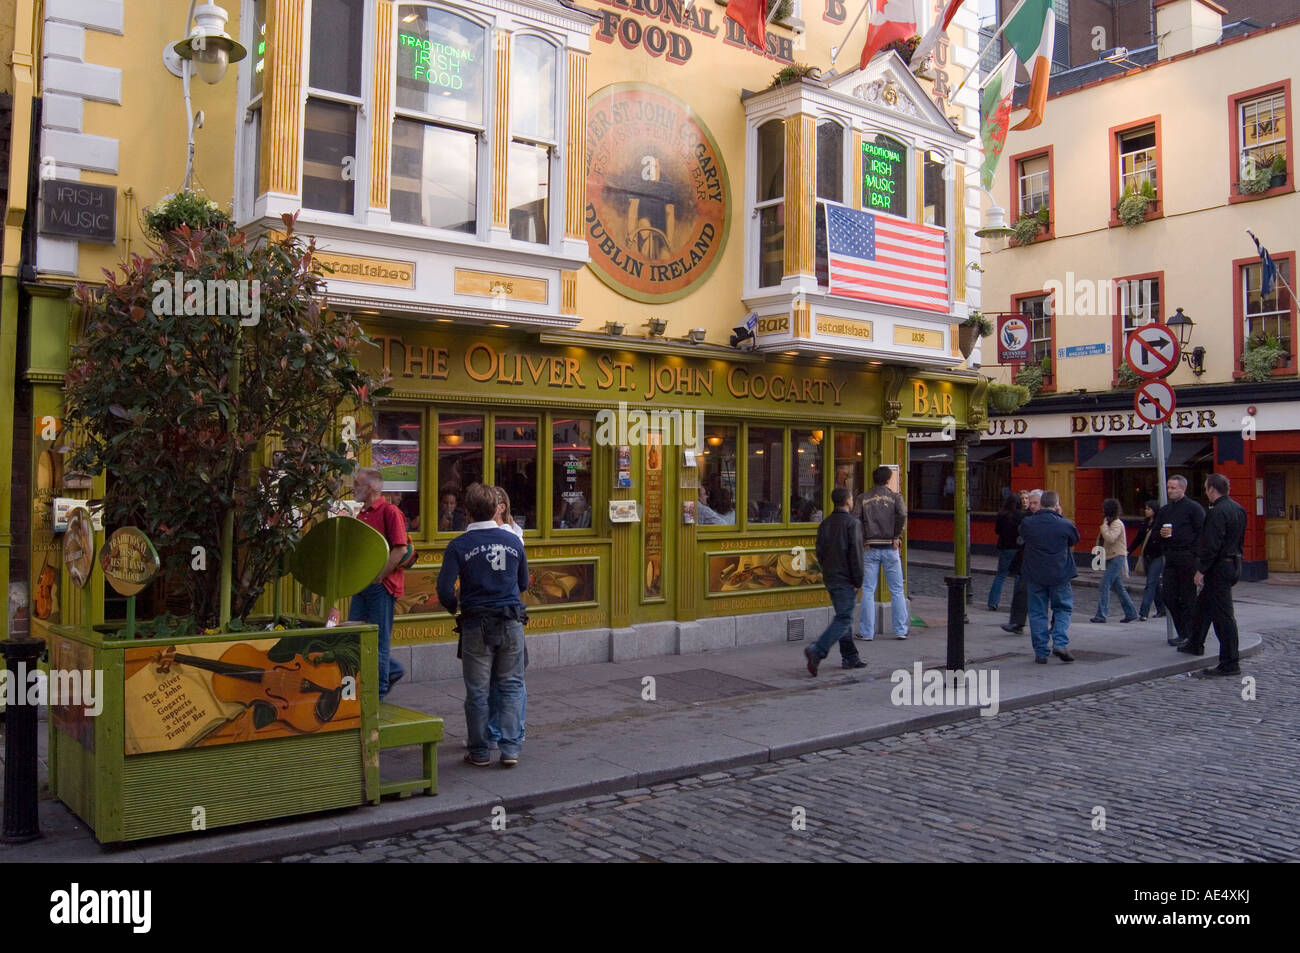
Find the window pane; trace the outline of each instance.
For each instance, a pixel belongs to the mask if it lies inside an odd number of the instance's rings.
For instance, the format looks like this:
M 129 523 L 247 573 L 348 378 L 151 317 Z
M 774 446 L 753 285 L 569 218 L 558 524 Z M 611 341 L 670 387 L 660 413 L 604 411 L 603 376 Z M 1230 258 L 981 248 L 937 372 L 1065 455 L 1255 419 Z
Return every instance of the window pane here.
M 266 0 L 254 0 L 253 11 L 253 47 L 251 51 L 251 94 L 250 98 L 254 98 L 262 93 L 263 88 L 266 44 Z
M 750 523 L 779 523 L 783 521 L 782 506 L 783 430 L 774 428 L 749 428 L 747 446 L 748 465 L 747 472 L 748 485 L 747 518 Z
M 697 523 L 708 525 L 732 525 L 736 524 L 737 462 L 737 427 L 728 425 L 706 425 L 703 432 L 703 446 L 699 454 L 699 485 L 697 511 Z
M 835 465 L 834 486 L 848 488 L 855 499 L 865 490 L 864 458 L 864 439 L 862 434 L 837 432 L 835 436 Z
M 1133 330 L 1160 318 L 1159 283 L 1154 279 L 1142 279 L 1119 282 L 1119 297 L 1124 337 Z
M 553 141 L 556 137 L 555 126 L 555 83 L 557 67 L 556 48 L 539 37 L 523 36 L 515 39 L 510 65 L 511 83 L 509 105 L 509 116 L 512 134 Z
M 780 285 L 784 271 L 784 202 L 776 205 L 765 208 L 760 211 L 759 272 L 759 285 L 763 287 Z
M 309 85 L 315 88 L 357 96 L 361 96 L 361 64 L 364 27 L 364 0 L 313 0 L 311 11 L 310 64 Z
M 771 120 L 758 128 L 758 174 L 756 194 L 758 202 L 784 197 L 784 153 L 785 147 L 784 124 L 783 120 Z
M 844 128 L 838 123 L 831 121 L 824 121 L 817 126 L 817 196 L 837 202 L 843 202 L 843 156 Z
M 1019 162 L 1019 208 L 1022 215 L 1032 214 L 1048 205 L 1049 187 L 1049 164 L 1046 155 Z
M 795 523 L 820 522 L 823 517 L 822 466 L 822 445 L 824 438 L 824 430 L 808 431 L 791 430 L 791 443 L 790 471 L 793 484 L 790 521 Z
M 1262 295 L 1262 264 L 1243 266 L 1243 284 L 1245 323 L 1245 333 L 1248 340 L 1267 343 L 1269 338 L 1275 338 L 1287 353 L 1288 365 L 1292 339 L 1290 301 L 1282 284 L 1283 279 L 1290 283 L 1290 261 L 1275 261 L 1279 275 L 1267 296 Z
M 1278 93 L 1245 102 L 1241 106 L 1241 124 L 1240 133 L 1243 169 L 1249 159 L 1262 166 L 1270 166 L 1276 156 L 1285 157 L 1287 126 L 1284 93 Z
M 498 416 L 494 425 L 495 444 L 494 464 L 495 484 L 504 488 L 510 497 L 512 514 L 522 529 L 537 528 L 538 464 L 538 417 Z
M 415 110 L 437 116 L 477 125 L 483 124 L 483 74 L 486 44 L 484 28 L 458 15 L 429 7 L 403 6 L 398 9 L 397 84 L 397 108 Z
M 438 477 L 439 495 L 437 528 L 439 532 L 461 532 L 468 526 L 469 519 L 465 504 L 465 492 L 470 485 L 483 481 L 483 450 L 484 422 L 481 415 L 440 415 L 438 426 Z
M 422 416 L 420 411 L 380 411 L 375 414 L 374 437 L 371 444 L 372 466 L 380 470 L 384 481 L 384 495 L 402 510 L 407 522 L 407 532 L 420 532 L 420 455 Z
M 924 223 L 941 228 L 946 227 L 946 200 L 947 184 L 944 177 L 945 162 L 931 159 L 928 154 L 924 164 Z
M 470 233 L 476 230 L 477 135 L 398 118 L 394 123 L 392 157 L 391 213 L 393 220 Z
M 1149 182 L 1153 188 L 1158 188 L 1158 180 L 1155 147 L 1155 135 L 1153 127 L 1145 127 L 1132 132 L 1121 134 L 1119 148 L 1120 157 L 1121 195 L 1127 189 L 1139 191 L 1144 182 Z
M 825 203 L 817 202 L 815 226 L 814 261 L 814 267 L 816 279 L 819 285 L 825 286 L 829 284 L 828 245 Z
M 1050 295 L 1021 299 L 1020 309 L 1030 326 L 1031 339 L 1030 344 L 1030 360 L 1034 363 L 1041 362 L 1044 357 L 1051 358 L 1051 323 L 1052 317 Z
M 552 426 L 552 521 L 554 529 L 581 529 L 591 527 L 592 517 L 592 421 L 588 419 L 555 417 Z
M 349 168 L 356 157 L 356 109 L 352 106 L 309 98 L 304 115 L 303 174 L 303 205 L 307 208 L 347 214 L 353 214 L 355 182 L 344 178 L 345 159 L 349 160 Z
M 261 107 L 251 110 L 252 120 L 249 126 L 249 134 L 252 140 L 252 155 L 250 212 L 252 207 L 252 203 L 260 193 L 260 160 L 261 154 L 262 112 Z
M 549 241 L 548 224 L 548 207 L 550 160 L 548 148 L 512 141 L 508 156 L 507 192 L 511 237 L 517 240 L 544 244 Z

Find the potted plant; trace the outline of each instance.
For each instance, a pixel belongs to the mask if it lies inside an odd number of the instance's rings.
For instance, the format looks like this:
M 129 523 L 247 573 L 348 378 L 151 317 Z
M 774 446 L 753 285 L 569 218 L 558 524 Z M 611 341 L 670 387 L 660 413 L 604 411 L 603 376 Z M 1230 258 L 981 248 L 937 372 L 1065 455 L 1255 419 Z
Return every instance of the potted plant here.
M 1145 221 L 1149 207 L 1157 201 L 1157 194 L 1154 186 L 1149 180 L 1144 180 L 1140 188 L 1135 190 L 1130 186 L 1126 188 L 1116 207 L 1117 216 L 1125 226 L 1131 228 L 1141 224 Z
M 993 324 L 991 320 L 982 315 L 980 311 L 976 310 L 970 313 L 969 317 L 958 325 L 959 347 L 964 357 L 969 357 L 978 339 L 991 336 L 994 332 Z
M 897 40 L 885 45 L 883 51 L 897 51 L 904 61 L 909 64 L 921 41 L 920 35 L 914 35 L 908 38 Z
M 774 88 L 798 81 L 803 78 L 816 79 L 820 77 L 820 70 L 816 67 L 804 64 L 796 63 L 784 67 L 774 75 L 768 89 Z
M 1015 384 L 1025 388 L 1032 399 L 1042 390 L 1044 383 L 1044 367 L 1040 364 L 1027 364 L 1021 368 L 1015 377 Z
M 1273 187 L 1273 173 L 1271 164 L 1252 163 L 1247 164 L 1242 170 L 1238 184 L 1238 190 L 1240 194 L 1258 194 L 1264 192 Z
M 1126 360 L 1120 362 L 1117 369 L 1116 376 L 1119 385 L 1123 387 L 1135 387 L 1143 381 L 1142 377 L 1136 373 Z
M 1275 368 L 1284 365 L 1290 355 L 1276 337 L 1256 331 L 1249 339 L 1243 352 L 1242 360 L 1243 376 L 1248 380 L 1256 382 L 1266 381 L 1272 378 Z
M 321 267 L 285 215 L 283 238 L 250 240 L 221 210 L 196 193 L 178 193 L 148 210 L 144 223 L 158 244 L 152 257 L 133 256 L 96 291 L 80 285 L 75 293 L 83 319 L 65 383 L 65 424 L 75 440 L 69 464 L 80 472 L 104 474 L 103 523 L 137 546 L 99 564 L 143 593 L 156 567 L 170 608 L 184 610 L 132 625 L 136 596 L 129 593 L 127 623 L 90 624 L 89 598 L 71 600 L 61 624 L 50 627 L 51 667 L 105 673 L 100 717 L 86 720 L 75 707 L 50 713 L 51 787 L 105 842 L 162 835 L 378 801 L 376 628 L 292 617 L 270 596 L 308 521 L 322 519 L 352 468 L 365 431 L 357 422 L 387 390 L 357 365 L 364 337 L 353 317 L 327 309 Z M 369 572 L 370 561 L 348 553 L 353 575 Z M 87 581 L 102 587 L 106 575 L 98 568 Z
M 1007 385 L 994 381 L 989 384 L 988 403 L 990 410 L 1003 414 L 1010 414 L 1028 402 L 1032 396 L 1028 387 L 1020 384 Z
M 1013 226 L 1014 232 L 1013 238 L 1015 245 L 1020 246 L 1027 245 L 1035 241 L 1039 234 L 1046 232 L 1050 219 L 1050 213 L 1047 207 L 1043 206 L 1034 213 L 1021 216 Z
M 1285 185 L 1287 181 L 1287 162 L 1284 154 L 1280 153 L 1273 157 L 1270 167 L 1270 188 L 1279 187 Z

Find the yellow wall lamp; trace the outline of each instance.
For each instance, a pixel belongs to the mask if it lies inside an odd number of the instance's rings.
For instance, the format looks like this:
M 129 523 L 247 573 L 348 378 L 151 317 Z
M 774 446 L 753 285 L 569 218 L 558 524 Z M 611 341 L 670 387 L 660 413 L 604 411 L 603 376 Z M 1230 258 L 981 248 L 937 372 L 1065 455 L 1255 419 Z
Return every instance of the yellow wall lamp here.
M 184 188 L 188 190 L 192 181 L 195 146 L 194 131 L 203 125 L 203 112 L 193 113 L 190 96 L 190 76 L 193 71 L 207 84 L 214 85 L 222 80 L 230 63 L 237 62 L 247 57 L 247 50 L 224 31 L 229 18 L 225 9 L 213 3 L 198 4 L 196 0 L 191 0 L 186 20 L 187 34 L 184 39 L 167 45 L 163 52 L 163 63 L 172 74 L 181 78 L 183 83 L 188 132 L 186 170 Z

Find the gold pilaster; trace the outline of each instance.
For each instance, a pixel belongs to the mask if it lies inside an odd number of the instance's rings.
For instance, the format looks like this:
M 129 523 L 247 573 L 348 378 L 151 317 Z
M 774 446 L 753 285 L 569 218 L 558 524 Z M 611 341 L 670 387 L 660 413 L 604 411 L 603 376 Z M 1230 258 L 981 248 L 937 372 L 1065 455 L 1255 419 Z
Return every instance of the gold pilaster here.
M 577 315 L 576 305 L 577 271 L 561 271 L 561 304 L 560 313 L 564 315 Z
M 956 302 L 965 301 L 966 285 L 966 237 L 965 204 L 966 195 L 965 180 L 965 168 L 963 163 L 955 163 L 952 227 L 953 245 L 953 297 Z
M 369 205 L 373 209 L 389 209 L 390 150 L 392 123 L 391 89 L 393 65 L 392 42 L 393 4 L 381 1 L 377 6 L 377 17 L 375 34 L 370 176 L 371 183 Z
M 585 151 L 587 108 L 587 54 L 571 49 L 568 54 L 568 123 L 566 149 L 567 179 L 566 238 L 583 239 L 583 224 L 586 201 L 586 172 Z
M 298 154 L 301 135 L 304 0 L 279 0 L 268 5 L 266 66 L 264 83 L 260 180 L 267 192 L 292 195 L 299 194 Z
M 813 275 L 814 271 L 816 200 L 815 196 L 816 142 L 816 121 L 814 117 L 800 114 L 786 121 L 785 186 L 785 275 Z
M 811 337 L 811 307 L 807 301 L 798 301 L 793 305 L 792 314 L 792 337 L 797 338 L 802 338 L 806 339 Z
M 510 139 L 509 116 L 509 72 L 511 41 L 509 31 L 499 30 L 495 32 L 496 65 L 495 78 L 495 116 L 493 130 L 493 200 L 492 204 L 493 216 L 493 227 L 508 228 L 507 164 Z
M 850 182 L 850 189 L 849 204 L 856 210 L 862 210 L 862 134 L 855 131 L 852 137 L 852 176 Z

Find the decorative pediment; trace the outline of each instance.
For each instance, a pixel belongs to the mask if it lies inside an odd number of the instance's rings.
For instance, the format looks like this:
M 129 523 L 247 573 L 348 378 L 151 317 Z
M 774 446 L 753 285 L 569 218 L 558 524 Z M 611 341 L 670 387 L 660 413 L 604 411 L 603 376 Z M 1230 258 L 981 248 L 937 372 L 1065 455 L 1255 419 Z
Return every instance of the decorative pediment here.
M 892 51 L 885 55 L 878 55 L 864 69 L 855 70 L 833 79 L 828 87 L 839 95 L 848 97 L 874 108 L 893 113 L 908 120 L 950 134 L 954 131 L 949 120 L 930 98 L 897 52 Z

